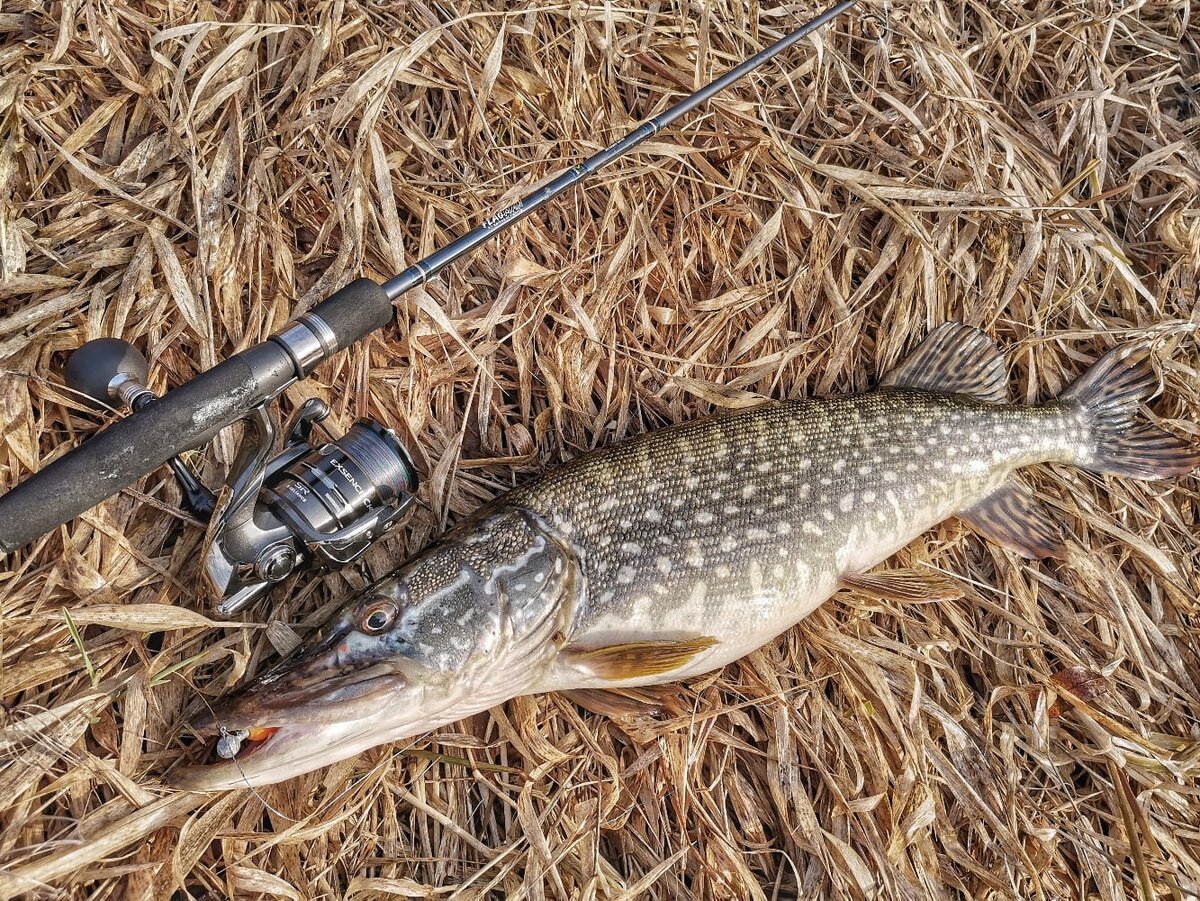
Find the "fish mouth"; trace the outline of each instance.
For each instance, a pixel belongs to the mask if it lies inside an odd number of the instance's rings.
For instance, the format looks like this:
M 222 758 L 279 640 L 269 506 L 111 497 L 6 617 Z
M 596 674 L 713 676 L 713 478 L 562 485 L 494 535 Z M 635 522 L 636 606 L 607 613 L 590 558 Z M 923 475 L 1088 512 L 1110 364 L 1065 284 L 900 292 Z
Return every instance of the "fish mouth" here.
M 276 769 L 284 769 L 283 760 L 276 767 L 272 758 L 276 752 L 306 745 L 316 747 L 322 740 L 320 726 L 293 725 L 289 726 L 264 727 L 260 729 L 226 731 L 201 742 L 189 749 L 189 754 L 195 761 L 171 772 L 163 779 L 169 786 L 178 790 L 207 792 L 257 786 L 278 780 L 269 775 Z M 232 736 L 238 736 L 233 756 L 226 758 L 219 749 Z
M 373 668 L 332 678 L 323 685 L 307 685 L 284 692 L 264 692 L 262 684 L 257 682 L 217 704 L 211 710 L 193 720 L 188 730 L 195 739 L 184 752 L 185 764 L 164 777 L 168 785 L 181 790 L 216 791 L 274 783 L 377 744 L 377 735 L 391 727 L 390 718 L 381 716 L 381 698 L 402 688 L 408 683 L 402 675 Z

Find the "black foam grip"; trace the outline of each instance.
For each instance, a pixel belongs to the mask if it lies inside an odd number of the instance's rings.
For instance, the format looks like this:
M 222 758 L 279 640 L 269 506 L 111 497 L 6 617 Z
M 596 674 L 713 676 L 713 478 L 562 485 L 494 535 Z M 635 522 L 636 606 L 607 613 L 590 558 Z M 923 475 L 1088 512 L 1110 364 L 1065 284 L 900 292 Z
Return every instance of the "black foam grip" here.
M 158 468 L 175 455 L 201 445 L 288 383 L 295 375 L 294 365 L 284 349 L 270 340 L 234 356 L 176 388 L 57 459 L 0 498 L 0 552 L 7 554 L 89 509 Z
M 337 350 L 343 349 L 390 322 L 393 315 L 392 302 L 380 284 L 365 278 L 360 278 L 348 284 L 325 300 L 311 308 L 307 313 L 320 317 L 337 337 Z

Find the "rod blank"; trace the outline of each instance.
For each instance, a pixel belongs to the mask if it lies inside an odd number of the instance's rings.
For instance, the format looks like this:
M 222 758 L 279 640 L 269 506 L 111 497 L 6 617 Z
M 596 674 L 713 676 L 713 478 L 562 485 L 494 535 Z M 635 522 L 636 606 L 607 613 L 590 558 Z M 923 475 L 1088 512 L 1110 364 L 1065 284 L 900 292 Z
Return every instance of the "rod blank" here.
M 385 283 L 383 287 L 389 298 L 393 300 L 436 275 L 443 269 L 490 238 L 500 233 L 633 149 L 644 141 L 758 68 L 856 4 L 857 0 L 843 0 L 802 25 L 794 31 L 692 94 L 679 101 L 662 113 L 648 120 L 621 139 L 567 170 L 542 187 L 485 219 L 483 223 L 445 247 L 418 261 Z

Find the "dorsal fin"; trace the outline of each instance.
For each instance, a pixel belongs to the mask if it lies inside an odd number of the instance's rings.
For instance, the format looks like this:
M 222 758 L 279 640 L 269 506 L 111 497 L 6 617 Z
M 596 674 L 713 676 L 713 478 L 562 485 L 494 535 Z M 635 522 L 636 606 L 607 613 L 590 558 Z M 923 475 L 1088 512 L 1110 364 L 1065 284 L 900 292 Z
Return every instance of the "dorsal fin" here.
M 985 333 L 976 328 L 956 322 L 948 322 L 931 332 L 917 348 L 880 382 L 882 386 L 908 387 L 938 393 L 965 395 L 989 402 L 1002 403 L 1007 399 L 1006 385 L 1007 376 L 1002 355 Z

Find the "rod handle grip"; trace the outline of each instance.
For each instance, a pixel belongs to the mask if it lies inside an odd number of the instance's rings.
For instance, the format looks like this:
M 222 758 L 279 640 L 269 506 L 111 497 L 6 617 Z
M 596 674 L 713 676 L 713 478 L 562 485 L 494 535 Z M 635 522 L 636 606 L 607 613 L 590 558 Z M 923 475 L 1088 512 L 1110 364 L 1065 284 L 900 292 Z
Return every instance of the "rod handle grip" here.
M 373 332 L 389 324 L 394 312 L 392 302 L 383 286 L 369 279 L 359 277 L 308 310 L 300 319 L 311 323 L 311 317 L 318 317 L 328 328 L 335 340 L 332 352 L 340 351 Z
M 0 553 L 9 553 L 79 515 L 136 482 L 182 452 L 198 447 L 283 388 L 295 378 L 295 363 L 283 347 L 269 340 L 234 356 L 200 374 L 59 457 L 0 498 Z

